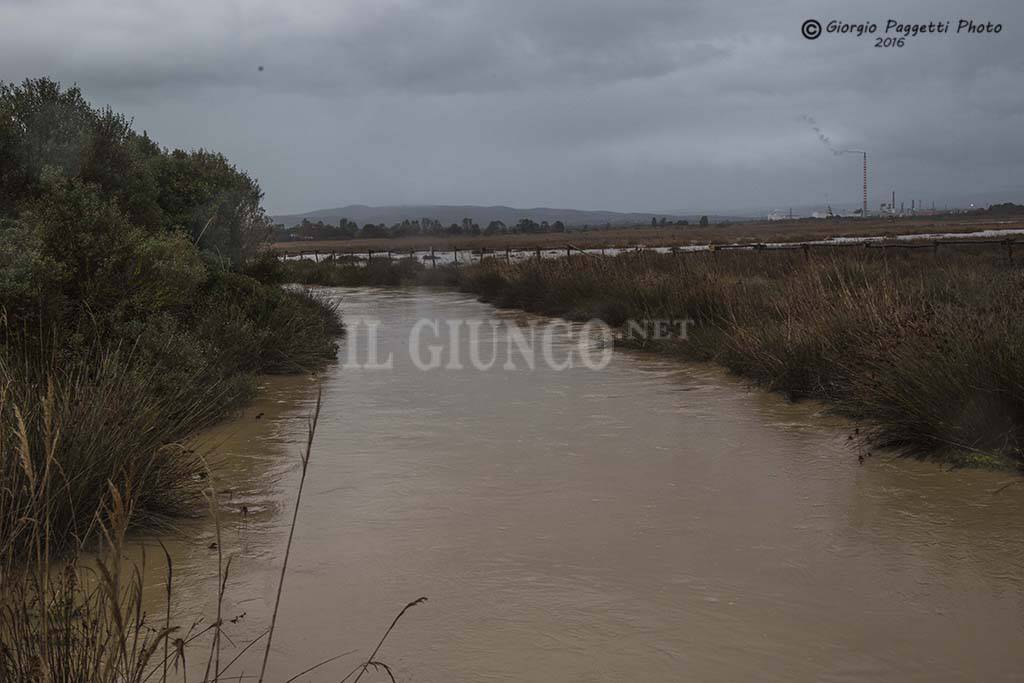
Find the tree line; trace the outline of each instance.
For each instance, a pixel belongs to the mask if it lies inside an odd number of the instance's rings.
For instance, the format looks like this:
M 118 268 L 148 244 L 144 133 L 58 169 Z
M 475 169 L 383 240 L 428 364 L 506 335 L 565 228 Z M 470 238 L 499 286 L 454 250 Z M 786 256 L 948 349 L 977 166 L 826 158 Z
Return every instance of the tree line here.
M 356 222 L 343 217 L 335 224 L 305 219 L 290 228 L 280 224 L 273 226 L 273 239 L 277 242 L 300 240 L 346 240 L 360 238 L 393 238 L 424 235 L 435 236 L 455 235 L 482 236 L 521 234 L 563 233 L 567 231 L 566 225 L 560 220 L 538 222 L 524 217 L 512 225 L 499 220 L 490 221 L 485 227 L 470 218 L 464 218 L 458 223 L 452 223 L 446 226 L 441 221 L 431 218 L 423 218 L 416 220 L 405 220 L 389 225 L 368 223 L 360 227 Z M 685 220 L 672 220 L 653 217 L 651 227 L 685 226 L 690 223 Z M 593 229 L 588 224 L 580 227 L 584 230 Z M 702 226 L 707 224 L 707 218 L 702 216 Z M 600 228 L 609 229 L 612 225 L 606 224 Z
M 408 219 L 390 225 L 367 223 L 361 227 L 355 222 L 342 217 L 337 224 L 305 219 L 300 223 L 290 227 L 275 224 L 273 236 L 276 241 L 305 240 L 342 240 L 360 238 L 392 238 L 425 235 L 476 235 L 563 233 L 567 229 L 562 221 L 545 221 L 537 222 L 526 218 L 520 219 L 517 223 L 509 225 L 499 220 L 491 221 L 485 227 L 470 218 L 446 226 L 440 221 L 432 218 Z

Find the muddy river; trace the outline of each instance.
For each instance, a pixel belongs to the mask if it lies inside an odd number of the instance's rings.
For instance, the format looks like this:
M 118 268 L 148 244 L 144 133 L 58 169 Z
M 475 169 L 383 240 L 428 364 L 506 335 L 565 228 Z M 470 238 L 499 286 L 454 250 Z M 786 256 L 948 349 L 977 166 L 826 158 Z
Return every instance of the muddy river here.
M 280 681 L 326 658 L 354 649 L 367 654 L 403 604 L 422 595 L 430 600 L 407 613 L 379 655 L 403 681 L 606 681 L 865 680 L 910 681 L 1019 680 L 1024 674 L 1024 485 L 1005 473 L 943 471 L 940 467 L 875 453 L 860 464 L 850 425 L 811 403 L 790 404 L 780 397 L 751 389 L 718 369 L 617 350 L 605 368 L 502 367 L 505 356 L 490 370 L 422 370 L 410 356 L 408 339 L 417 321 L 483 321 L 484 340 L 545 319 L 492 308 L 462 294 L 424 290 L 335 289 L 348 322 L 377 321 L 377 360 L 392 357 L 391 369 L 350 362 L 348 344 L 369 345 L 368 326 L 342 343 L 341 361 L 322 374 L 323 408 L 298 523 L 271 660 L 271 680 Z M 267 624 L 298 482 L 298 459 L 317 389 L 310 377 L 266 379 L 260 398 L 234 420 L 204 435 L 203 446 L 212 449 L 223 506 L 221 549 L 234 556 L 224 610 L 233 643 L 239 648 Z M 217 578 L 214 523 L 202 518 L 163 538 L 175 558 L 175 605 L 180 614 L 211 613 Z M 300 680 L 338 680 L 358 662 L 353 653 Z M 231 668 L 235 675 L 259 670 L 259 646 Z M 553 344 L 567 353 L 574 343 L 563 328 Z M 152 572 L 149 588 L 158 607 L 162 577 Z M 456 345 L 477 343 L 463 334 Z

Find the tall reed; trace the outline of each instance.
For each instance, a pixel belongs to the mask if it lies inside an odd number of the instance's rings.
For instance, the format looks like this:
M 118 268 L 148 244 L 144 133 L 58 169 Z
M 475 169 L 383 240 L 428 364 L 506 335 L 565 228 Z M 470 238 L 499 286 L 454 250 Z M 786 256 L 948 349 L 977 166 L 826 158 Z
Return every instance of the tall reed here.
M 215 616 L 204 628 L 201 614 L 183 622 L 173 616 L 174 563 L 164 548 L 165 597 L 162 614 L 149 615 L 144 594 L 147 572 L 144 554 L 141 563 L 126 563 L 127 535 L 139 501 L 130 482 L 108 482 L 102 494 L 102 505 L 93 520 L 99 542 L 96 552 L 83 555 L 78 547 L 75 552 L 56 554 L 48 533 L 53 510 L 61 508 L 62 488 L 57 446 L 65 426 L 53 392 L 41 398 L 48 439 L 39 455 L 31 454 L 29 438 L 0 441 L 0 458 L 18 461 L 33 495 L 18 520 L 33 541 L 29 560 L 12 556 L 13 546 L 8 544 L 0 571 L 0 681 L 45 681 L 49 683 L 136 683 L 177 681 L 199 683 L 240 680 L 236 667 L 247 651 L 266 640 L 260 679 L 264 678 L 297 521 L 302 487 L 311 458 L 321 399 L 310 419 L 300 482 L 277 588 L 275 606 L 269 627 L 225 659 L 222 652 L 230 620 L 223 610 L 233 558 L 221 555 L 219 511 L 214 490 L 207 488 L 217 530 L 217 596 Z M 381 647 L 406 611 L 426 599 L 422 597 L 403 608 L 373 650 L 346 676 L 359 678 L 367 671 L 380 671 L 393 679 L 389 665 L 377 659 Z M 351 651 L 331 656 L 291 677 L 291 681 L 316 671 L 326 674 L 326 666 L 356 651 Z M 191 661 L 206 661 L 200 676 L 189 679 Z M 25 412 L 16 404 L 12 408 L 18 416 Z

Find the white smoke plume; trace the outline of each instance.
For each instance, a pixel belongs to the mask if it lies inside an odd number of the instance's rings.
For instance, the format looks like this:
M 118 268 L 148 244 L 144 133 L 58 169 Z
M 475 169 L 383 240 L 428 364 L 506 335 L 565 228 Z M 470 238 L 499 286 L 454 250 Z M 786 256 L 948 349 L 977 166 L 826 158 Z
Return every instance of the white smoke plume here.
M 821 130 L 814 118 L 808 115 L 803 115 L 801 118 L 811 126 L 819 139 L 834 155 L 838 155 L 842 153 L 842 151 L 836 148 L 829 137 Z

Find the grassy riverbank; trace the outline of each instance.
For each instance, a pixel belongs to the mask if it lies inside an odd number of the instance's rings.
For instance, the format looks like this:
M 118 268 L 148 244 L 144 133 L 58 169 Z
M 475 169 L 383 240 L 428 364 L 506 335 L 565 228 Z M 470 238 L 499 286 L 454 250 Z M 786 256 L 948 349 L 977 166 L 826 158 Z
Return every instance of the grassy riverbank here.
M 333 359 L 340 322 L 332 305 L 309 294 L 261 282 L 243 272 L 269 233 L 258 184 L 215 152 L 167 150 L 133 129 L 125 116 L 91 106 L 77 89 L 41 80 L 0 88 L 0 445 L 0 573 L 13 566 L 43 538 L 49 551 L 73 550 L 94 536 L 116 492 L 136 523 L 156 524 L 176 514 L 201 513 L 202 462 L 183 444 L 191 434 L 225 415 L 249 396 L 258 373 L 310 371 Z
M 840 413 L 864 421 L 869 441 L 917 457 L 945 459 L 957 464 L 1000 467 L 1024 465 L 1024 320 L 1020 315 L 1024 301 L 1024 270 L 1009 264 L 1004 251 L 989 249 L 907 253 L 844 249 L 825 254 L 792 252 L 662 255 L 645 253 L 606 259 L 582 257 L 511 265 L 489 262 L 460 271 L 460 287 L 496 304 L 581 320 L 597 317 L 617 326 L 629 320 L 692 319 L 687 339 L 633 342 L 694 359 L 714 361 L 764 387 L 797 399 L 807 397 L 826 401 Z

